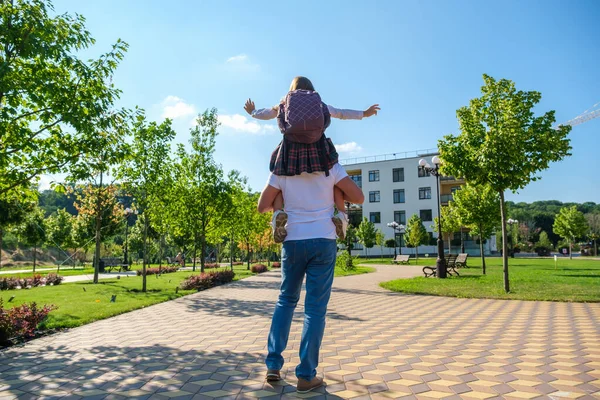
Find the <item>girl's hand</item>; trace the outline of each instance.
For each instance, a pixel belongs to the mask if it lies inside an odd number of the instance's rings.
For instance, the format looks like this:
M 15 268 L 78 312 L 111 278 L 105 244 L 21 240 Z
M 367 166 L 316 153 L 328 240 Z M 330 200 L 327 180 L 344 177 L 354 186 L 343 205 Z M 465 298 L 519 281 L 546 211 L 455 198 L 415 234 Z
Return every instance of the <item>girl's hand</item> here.
M 375 104 L 373 105 L 363 112 L 363 116 L 366 118 L 377 114 L 380 109 L 379 104 Z
M 247 113 L 251 115 L 254 110 L 255 110 L 255 106 L 254 102 L 250 99 L 248 99 L 245 104 L 244 108 Z

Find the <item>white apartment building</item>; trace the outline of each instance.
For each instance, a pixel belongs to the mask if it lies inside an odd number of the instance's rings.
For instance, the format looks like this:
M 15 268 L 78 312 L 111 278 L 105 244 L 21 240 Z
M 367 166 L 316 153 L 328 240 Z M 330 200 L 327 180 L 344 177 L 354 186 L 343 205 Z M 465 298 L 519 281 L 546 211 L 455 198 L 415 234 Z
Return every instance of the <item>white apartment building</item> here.
M 437 235 L 433 228 L 434 220 L 438 215 L 436 177 L 425 173 L 419 169 L 419 160 L 424 157 L 430 164 L 432 156 L 439 155 L 436 148 L 422 151 L 408 152 L 350 159 L 340 161 L 352 179 L 362 188 L 365 198 L 362 207 L 354 205 L 349 212 L 350 223 L 358 225 L 364 216 L 375 224 L 376 229 L 381 230 L 385 235 L 386 239 L 395 238 L 397 243 L 401 243 L 401 253 L 414 255 L 416 249 L 405 247 L 403 235 L 386 225 L 393 221 L 405 225 L 413 214 L 418 215 L 432 238 L 429 245 L 418 246 L 419 255 L 437 253 L 435 242 Z M 450 177 L 440 177 L 441 206 L 447 205 L 452 198 L 452 193 L 460 188 L 464 181 Z M 472 240 L 465 240 L 466 252 L 479 254 L 479 246 Z M 382 252 L 378 245 L 369 250 L 369 255 L 378 255 Z M 357 244 L 355 254 L 366 255 L 366 250 Z M 394 255 L 394 249 L 383 247 L 383 255 Z M 484 251 L 488 253 L 491 249 L 492 241 L 488 240 Z M 452 253 L 458 253 L 459 245 L 452 248 Z M 446 254 L 448 251 L 448 240 L 444 240 Z M 467 232 L 462 238 L 470 239 Z M 460 240 L 460 232 L 454 241 Z

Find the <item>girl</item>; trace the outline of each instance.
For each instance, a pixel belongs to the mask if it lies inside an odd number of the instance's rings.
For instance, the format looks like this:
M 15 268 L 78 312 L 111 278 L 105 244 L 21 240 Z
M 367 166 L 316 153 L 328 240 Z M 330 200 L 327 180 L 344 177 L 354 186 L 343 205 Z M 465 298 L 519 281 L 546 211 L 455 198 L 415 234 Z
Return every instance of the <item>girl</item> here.
M 338 154 L 330 138 L 323 137 L 323 140 L 308 144 L 294 142 L 283 139 L 272 154 L 270 164 L 270 169 L 273 174 L 279 176 L 290 176 L 322 171 L 327 173 L 338 161 Z M 283 210 L 283 198 L 280 193 L 276 198 L 273 205 L 274 212 L 272 224 L 275 242 L 282 243 L 287 234 L 286 227 L 288 216 Z M 334 201 L 338 211 L 332 219 L 336 227 L 336 233 L 343 241 L 348 221 L 344 201 L 349 199 L 336 185 L 334 191 Z M 364 111 L 338 109 L 327 105 L 327 109 L 331 117 L 341 119 L 360 119 L 376 115 L 380 109 L 378 104 L 374 104 Z M 267 109 L 256 110 L 253 100 L 247 99 L 244 108 L 253 118 L 267 120 L 276 118 L 280 112 L 280 105 Z M 307 77 L 298 76 L 293 79 L 289 91 L 303 90 L 313 92 L 315 91 L 314 86 Z M 325 160 L 325 164 L 321 161 Z

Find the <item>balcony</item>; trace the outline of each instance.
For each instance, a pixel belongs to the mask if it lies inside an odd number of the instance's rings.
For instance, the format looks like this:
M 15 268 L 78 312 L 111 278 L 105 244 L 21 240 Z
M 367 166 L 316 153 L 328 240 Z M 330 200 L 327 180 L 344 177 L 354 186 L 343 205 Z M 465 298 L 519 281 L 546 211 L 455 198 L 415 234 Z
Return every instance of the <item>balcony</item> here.
M 453 200 L 453 195 L 451 194 L 444 194 L 440 196 L 440 200 L 442 204 L 448 204 L 448 202 Z

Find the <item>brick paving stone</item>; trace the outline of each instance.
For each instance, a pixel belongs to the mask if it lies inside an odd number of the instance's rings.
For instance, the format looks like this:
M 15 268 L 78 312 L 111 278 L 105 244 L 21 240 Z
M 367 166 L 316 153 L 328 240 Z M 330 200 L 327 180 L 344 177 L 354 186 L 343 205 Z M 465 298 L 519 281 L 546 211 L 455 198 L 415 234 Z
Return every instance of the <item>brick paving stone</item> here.
M 328 381 L 328 388 L 304 395 L 296 394 L 294 373 L 302 327 L 302 301 L 295 313 L 282 375 L 285 380 L 273 385 L 264 383 L 266 340 L 280 279 L 279 272 L 271 272 L 43 338 L 0 352 L 0 398 L 53 398 L 64 394 L 66 398 L 91 400 L 95 398 L 182 399 L 244 398 L 277 399 L 320 398 L 393 399 L 600 398 L 600 304 L 464 299 L 409 295 L 388 292 L 378 286 L 381 281 L 422 275 L 417 266 L 377 266 L 378 273 L 335 279 L 318 373 Z

